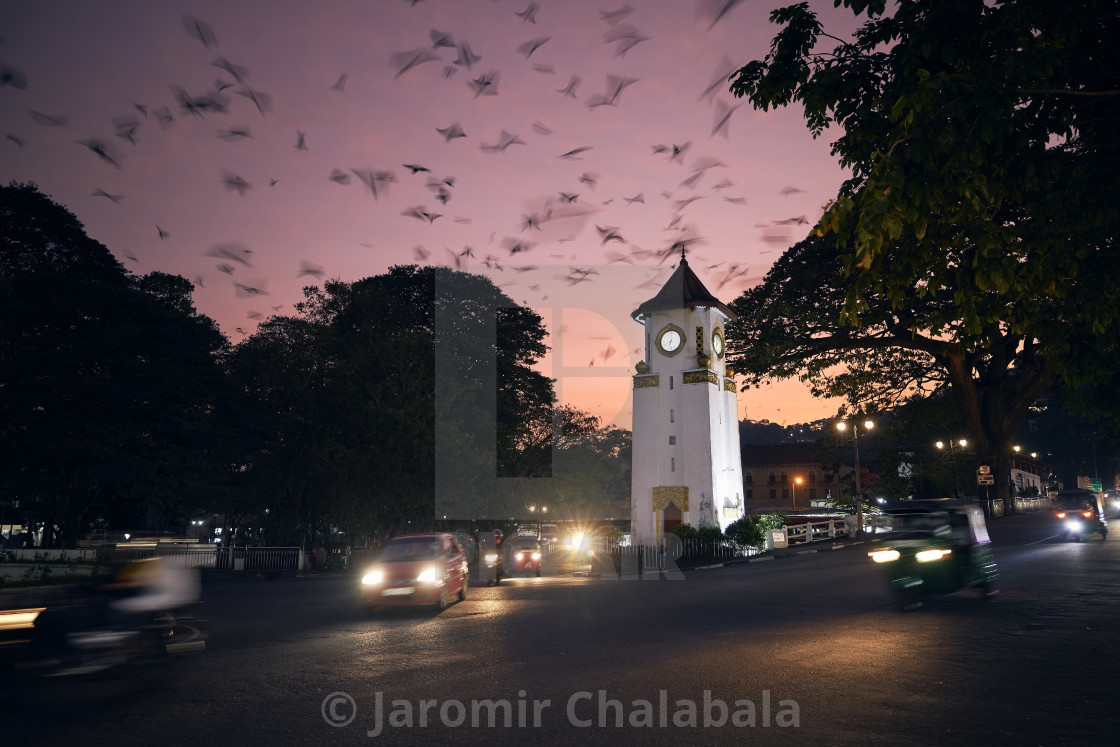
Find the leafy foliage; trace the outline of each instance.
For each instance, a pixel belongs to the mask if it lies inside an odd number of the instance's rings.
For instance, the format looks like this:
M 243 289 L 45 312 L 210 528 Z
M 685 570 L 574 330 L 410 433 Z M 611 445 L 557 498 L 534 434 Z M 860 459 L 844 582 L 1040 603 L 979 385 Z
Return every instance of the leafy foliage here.
M 74 216 L 27 184 L 0 188 L 0 263 L 9 282 L 3 295 L 0 330 L 0 475 L 4 493 L 20 505 L 30 518 L 65 532 L 54 541 L 74 544 L 81 528 L 105 523 L 140 528 L 182 522 L 200 473 L 205 473 L 220 419 L 221 376 L 218 364 L 227 342 L 211 320 L 194 312 L 190 299 L 191 285 L 182 279 L 158 273 L 137 278 L 118 264 L 104 246 L 87 238 Z
M 1110 193 L 1120 155 L 1120 54 L 1114 42 L 1120 23 L 1113 4 L 1095 0 L 1055 3 L 1044 0 L 915 0 L 899 3 L 890 17 L 883 2 L 843 2 L 868 18 L 852 42 L 841 42 L 828 53 L 819 46 L 826 35 L 806 2 L 773 12 L 770 20 L 783 25 L 765 59 L 747 64 L 733 78 L 732 91 L 762 109 L 800 103 L 813 136 L 839 130 L 832 151 L 852 174 L 814 232 L 777 262 L 764 283 L 732 304 L 741 319 L 728 330 L 732 364 L 755 385 L 768 377 L 802 377 L 819 395 L 844 397 L 854 409 L 891 409 L 909 400 L 951 392 L 983 460 L 1003 474 L 1013 440 L 1029 406 L 1053 386 L 1108 389 L 1114 377 L 1115 337 L 1120 328 L 1120 287 L 1115 276 L 1117 219 Z
M 762 547 L 765 542 L 764 532 L 761 527 L 758 517 L 748 515 L 740 518 L 729 524 L 725 530 L 725 535 L 731 540 L 744 547 Z
M 866 9 L 869 17 L 852 42 L 841 42 L 828 53 L 817 46 L 824 34 L 807 2 L 774 11 L 770 20 L 783 26 L 765 60 L 748 63 L 733 78 L 732 91 L 762 109 L 800 102 L 814 137 L 839 127 L 832 151 L 852 174 L 818 226 L 821 233 L 834 232 L 845 249 L 844 268 L 853 280 L 844 304 L 847 315 L 857 317 L 867 296 L 884 295 L 894 306 L 905 306 L 913 292 L 911 281 L 924 273 L 954 275 L 965 330 L 978 331 L 985 323 L 984 309 L 971 310 L 970 299 L 978 291 L 1013 295 L 1032 281 L 1060 298 L 1073 294 L 1062 283 L 1070 276 L 1052 270 L 1080 267 L 1112 241 L 1117 217 L 1107 190 L 1116 172 L 1120 77 L 1120 55 L 1115 44 L 1120 18 L 1108 0 L 1075 0 L 1059 3 L 1042 0 L 912 0 L 898 3 L 894 15 L 884 16 L 885 3 L 843 2 L 857 13 Z M 888 256 L 891 245 L 901 240 L 910 244 L 911 254 L 902 263 Z M 948 258 L 938 256 L 947 246 L 956 249 Z
M 697 540 L 699 536 L 699 533 L 696 527 L 686 523 L 683 523 L 674 528 L 673 532 L 681 541 L 692 540 Z
M 502 496 L 485 489 L 497 474 L 516 477 L 542 473 L 555 454 L 567 460 L 569 506 L 606 512 L 628 494 L 629 434 L 570 408 L 555 411 L 552 382 L 532 367 L 546 352 L 540 316 L 515 304 L 486 278 L 433 268 L 395 267 L 385 274 L 351 283 L 335 281 L 307 289 L 295 316 L 272 317 L 235 348 L 194 307 L 188 280 L 160 273 L 134 277 L 100 244 L 89 239 L 74 216 L 27 184 L 0 188 L 0 493 L 25 521 L 62 529 L 48 544 L 71 544 L 92 528 L 179 530 L 200 516 L 215 518 L 237 542 L 306 543 L 341 529 L 358 536 L 433 525 L 437 455 L 457 464 L 455 494 L 475 516 L 509 516 L 514 501 L 521 505 L 517 479 Z M 437 449 L 437 428 L 446 431 Z

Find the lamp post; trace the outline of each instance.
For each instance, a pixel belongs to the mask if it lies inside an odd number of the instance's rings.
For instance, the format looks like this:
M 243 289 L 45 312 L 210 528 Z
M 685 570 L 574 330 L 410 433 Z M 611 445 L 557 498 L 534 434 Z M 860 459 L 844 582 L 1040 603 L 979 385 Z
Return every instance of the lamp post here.
M 953 455 L 953 446 L 959 446 L 961 450 L 967 447 L 968 443 L 967 439 L 962 438 L 956 441 L 947 443 L 940 440 L 935 443 L 935 447 L 940 451 L 948 449 L 947 453 L 952 472 L 954 498 L 959 498 L 959 494 L 956 465 L 956 461 Z
M 540 513 L 537 515 L 538 507 L 534 504 L 527 507 L 532 514 L 536 515 L 538 527 L 538 541 L 541 541 L 542 537 L 542 530 L 543 514 L 547 513 L 548 507 L 545 505 L 540 506 L 539 509 Z
M 860 479 L 859 456 L 858 441 L 859 423 L 852 423 L 854 451 L 855 489 L 855 499 L 857 523 L 857 536 L 861 538 L 864 534 L 863 508 Z M 842 420 L 835 425 L 839 431 L 843 432 L 848 428 L 848 424 Z M 862 422 L 866 430 L 874 429 L 874 422 L 868 419 Z
M 793 483 L 792 487 L 793 491 L 792 495 L 793 497 L 793 510 L 796 511 L 797 509 L 796 494 L 797 487 L 803 483 L 803 478 L 799 476 L 793 478 Z

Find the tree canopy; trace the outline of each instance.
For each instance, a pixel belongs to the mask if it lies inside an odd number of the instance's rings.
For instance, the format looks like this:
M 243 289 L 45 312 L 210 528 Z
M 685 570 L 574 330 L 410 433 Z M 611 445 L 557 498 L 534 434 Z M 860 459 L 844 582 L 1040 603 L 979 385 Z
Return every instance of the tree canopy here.
M 741 318 L 732 328 L 732 364 L 753 382 L 797 375 L 812 382 L 817 393 L 845 397 L 856 407 L 890 407 L 909 398 L 951 390 L 982 457 L 1000 468 L 1030 404 L 1057 382 L 1072 389 L 1111 380 L 1120 313 L 1115 234 L 1118 215 L 1111 198 L 1120 146 L 1120 20 L 1113 3 L 1091 0 L 1056 3 L 1045 0 L 899 0 L 890 16 L 883 1 L 836 0 L 868 18 L 851 42 L 840 41 L 828 52 L 825 33 L 806 2 L 774 11 L 770 20 L 783 26 L 765 59 L 750 62 L 732 77 L 731 91 L 761 109 L 800 103 L 813 136 L 838 133 L 832 151 L 851 173 L 813 233 L 776 263 L 764 282 L 732 304 Z
M 29 185 L 0 187 L 0 264 L 8 280 L 0 306 L 0 477 L 5 495 L 21 506 L 28 516 L 64 533 L 63 542 L 73 545 L 82 529 L 111 522 L 118 526 L 178 523 L 192 494 L 214 431 L 215 394 L 221 383 L 218 360 L 227 343 L 211 319 L 195 313 L 190 300 L 191 283 L 159 272 L 137 278 L 122 267 L 103 245 L 88 238 L 74 216 Z
M 363 280 L 308 287 L 293 316 L 273 316 L 237 346 L 231 346 L 212 320 L 195 312 L 190 281 L 160 272 L 134 276 L 101 244 L 88 238 L 76 217 L 28 184 L 0 188 L 0 493 L 13 509 L 5 518 L 46 528 L 45 543 L 71 545 L 92 529 L 178 532 L 199 519 L 236 541 L 310 545 L 340 530 L 354 538 L 431 527 L 443 519 L 502 519 L 521 515 L 532 490 L 527 481 L 550 473 L 548 504 L 555 515 L 564 513 L 552 499 L 566 494 L 571 512 L 614 515 L 628 493 L 628 434 L 570 408 L 556 408 L 551 380 L 533 367 L 546 352 L 544 325 L 535 311 L 517 305 L 486 277 L 431 267 L 402 266 Z M 438 485 L 441 466 L 451 478 Z
M 824 31 L 806 2 L 773 11 L 771 20 L 784 26 L 764 60 L 750 62 L 733 76 L 731 90 L 763 109 L 800 102 L 813 136 L 839 131 L 832 151 L 853 174 L 823 217 L 817 230 L 836 234 L 850 282 L 845 311 L 855 317 L 867 295 L 884 295 L 897 305 L 951 280 L 966 330 L 978 330 L 990 315 L 990 306 L 972 306 L 990 289 L 1011 301 L 1022 300 L 1024 286 L 1040 286 L 1053 296 L 1076 295 L 1064 282 L 1078 275 L 1090 277 L 1110 259 L 1117 218 L 1110 192 L 1120 158 L 1120 55 L 1116 43 L 1120 20 L 1110 0 L 996 0 L 900 0 L 893 15 L 884 15 L 885 0 L 835 0 L 869 17 L 853 39 L 824 52 Z M 1115 315 L 1100 314 L 1087 320 L 1101 333 Z M 891 245 L 903 241 L 909 247 L 905 257 L 888 256 Z

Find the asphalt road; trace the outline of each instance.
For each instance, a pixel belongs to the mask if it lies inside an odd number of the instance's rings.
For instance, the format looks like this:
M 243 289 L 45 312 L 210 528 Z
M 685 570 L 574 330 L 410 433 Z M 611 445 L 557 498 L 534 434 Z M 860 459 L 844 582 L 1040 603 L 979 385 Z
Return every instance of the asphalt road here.
M 468 600 L 442 612 L 395 612 L 369 618 L 358 604 L 354 574 L 267 580 L 255 578 L 209 580 L 197 612 L 209 637 L 207 654 L 181 660 L 159 683 L 119 683 L 90 692 L 54 691 L 49 702 L 6 703 L 2 731 L 11 742 L 150 744 L 304 744 L 366 742 L 433 744 L 704 744 L 733 742 L 819 744 L 1113 744 L 1120 721 L 1115 710 L 1120 617 L 1120 538 L 1068 544 L 1055 539 L 1046 514 L 1000 519 L 991 526 L 1002 594 L 989 604 L 970 591 L 941 598 L 914 612 L 899 612 L 863 546 L 682 574 L 670 579 L 521 578 L 496 588 L 472 587 Z

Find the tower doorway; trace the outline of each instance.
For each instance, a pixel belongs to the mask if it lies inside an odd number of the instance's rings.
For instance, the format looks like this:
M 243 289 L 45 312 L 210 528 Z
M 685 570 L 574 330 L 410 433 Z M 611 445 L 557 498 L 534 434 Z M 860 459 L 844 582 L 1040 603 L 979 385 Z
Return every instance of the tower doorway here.
M 683 520 L 683 515 L 681 509 L 677 507 L 675 503 L 671 501 L 665 505 L 663 512 L 663 518 L 662 525 L 664 534 L 672 534 L 676 528 L 682 524 Z

